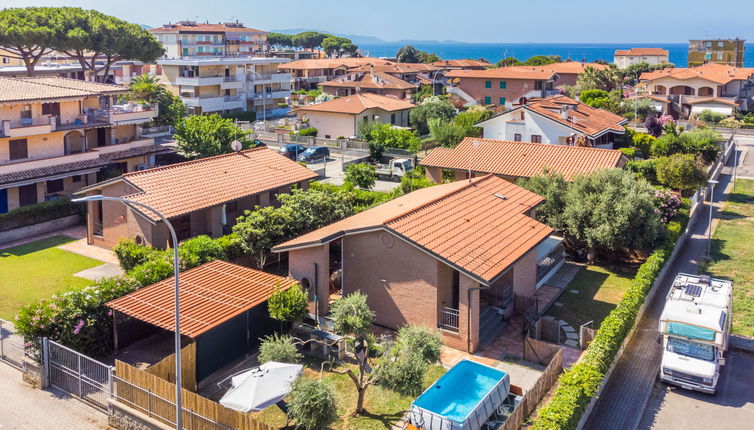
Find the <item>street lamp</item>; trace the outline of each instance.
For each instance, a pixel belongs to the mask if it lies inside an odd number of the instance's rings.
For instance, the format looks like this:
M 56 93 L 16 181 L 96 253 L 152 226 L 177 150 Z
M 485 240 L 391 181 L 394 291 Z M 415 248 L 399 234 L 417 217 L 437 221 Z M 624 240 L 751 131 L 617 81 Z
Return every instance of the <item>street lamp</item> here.
M 720 182 L 716 180 L 708 180 L 708 183 L 711 187 L 710 191 L 709 206 L 710 204 L 709 211 L 708 232 L 707 237 L 708 235 L 707 252 L 707 259 L 710 260 L 711 235 L 712 231 L 712 215 L 714 208 L 714 191 L 715 185 Z
M 71 200 L 75 202 L 112 201 L 122 202 L 128 206 L 140 206 L 150 211 L 156 215 L 165 223 L 169 230 L 173 241 L 174 259 L 173 264 L 174 268 L 175 324 L 175 360 L 176 382 L 176 429 L 182 430 L 182 408 L 181 404 L 182 394 L 181 355 L 181 341 L 179 311 L 180 306 L 179 297 L 179 275 L 178 242 L 174 228 L 165 216 L 150 206 L 136 201 L 121 198 L 98 195 L 93 195 Z

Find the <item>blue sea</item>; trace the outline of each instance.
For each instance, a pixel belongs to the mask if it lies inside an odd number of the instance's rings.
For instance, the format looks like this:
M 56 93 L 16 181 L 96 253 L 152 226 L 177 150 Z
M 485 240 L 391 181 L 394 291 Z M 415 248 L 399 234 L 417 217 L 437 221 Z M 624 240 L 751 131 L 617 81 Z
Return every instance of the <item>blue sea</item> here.
M 660 47 L 669 50 L 669 61 L 679 67 L 687 66 L 688 44 L 683 43 L 663 44 L 607 44 L 549 43 L 545 44 L 537 43 L 494 43 L 484 44 L 431 42 L 427 43 L 417 42 L 412 45 L 419 50 L 435 53 L 443 59 L 450 59 L 483 58 L 488 61 L 494 63 L 503 58 L 510 56 L 515 57 L 522 61 L 537 55 L 559 55 L 564 59 L 591 62 L 600 59 L 612 62 L 615 49 L 628 49 L 632 47 Z M 360 50 L 367 51 L 372 57 L 394 57 L 396 53 L 406 43 L 397 43 L 387 42 L 376 44 L 359 44 Z M 754 44 L 745 44 L 745 67 L 754 67 Z

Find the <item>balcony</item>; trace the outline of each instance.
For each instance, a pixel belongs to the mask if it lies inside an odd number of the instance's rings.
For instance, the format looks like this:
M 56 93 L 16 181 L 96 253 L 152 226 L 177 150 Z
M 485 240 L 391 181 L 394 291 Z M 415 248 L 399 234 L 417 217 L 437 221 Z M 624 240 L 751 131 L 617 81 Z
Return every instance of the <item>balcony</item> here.
M 287 73 L 283 73 L 261 74 L 254 72 L 249 72 L 246 79 L 254 84 L 281 83 L 286 83 L 291 81 L 291 75 Z
M 235 109 L 245 107 L 245 102 L 243 99 L 242 95 L 231 96 L 226 100 L 225 96 L 203 98 L 199 97 L 187 97 L 181 98 L 187 107 L 201 107 L 202 110 L 206 112 Z
M 254 103 L 263 103 L 266 101 L 271 101 L 277 99 L 283 99 L 291 96 L 291 90 L 277 90 L 277 91 L 254 93 L 249 93 L 249 99 L 254 100 Z
M 115 125 L 140 124 L 150 120 L 158 115 L 158 105 L 154 104 L 147 108 L 140 105 L 116 105 L 112 109 L 95 111 L 95 120 Z
M 0 128 L 0 137 L 8 137 L 13 138 L 50 133 L 55 130 L 55 116 L 43 116 L 38 118 L 32 119 L 31 118 L 18 120 L 2 120 L 2 128 Z
M 241 89 L 243 86 L 243 75 L 239 76 L 225 76 L 223 82 L 219 87 L 224 90 L 227 89 Z
M 221 85 L 224 81 L 224 76 L 220 75 L 216 75 L 214 76 L 180 76 L 175 79 L 175 85 L 198 86 Z
M 314 76 L 310 77 L 296 77 L 295 80 L 299 83 L 318 83 L 325 82 L 328 80 L 328 76 Z

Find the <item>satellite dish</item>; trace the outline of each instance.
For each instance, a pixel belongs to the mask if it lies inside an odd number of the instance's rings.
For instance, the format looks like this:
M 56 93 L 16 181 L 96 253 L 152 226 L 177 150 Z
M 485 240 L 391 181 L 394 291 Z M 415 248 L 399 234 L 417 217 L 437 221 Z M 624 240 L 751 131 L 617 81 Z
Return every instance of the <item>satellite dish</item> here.
M 231 148 L 236 152 L 240 151 L 242 148 L 242 144 L 241 142 L 237 140 L 233 140 L 230 144 Z

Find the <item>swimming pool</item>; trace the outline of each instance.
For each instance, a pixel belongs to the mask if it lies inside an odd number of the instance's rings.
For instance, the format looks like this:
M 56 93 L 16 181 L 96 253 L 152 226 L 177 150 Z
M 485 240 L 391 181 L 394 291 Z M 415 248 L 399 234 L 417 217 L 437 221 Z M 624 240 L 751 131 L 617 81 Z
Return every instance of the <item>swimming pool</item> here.
M 468 360 L 462 360 L 441 377 L 413 402 L 411 407 L 410 418 L 414 425 L 425 430 L 479 429 L 486 420 L 492 415 L 508 394 L 510 384 L 509 376 L 506 372 L 478 363 Z

